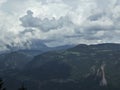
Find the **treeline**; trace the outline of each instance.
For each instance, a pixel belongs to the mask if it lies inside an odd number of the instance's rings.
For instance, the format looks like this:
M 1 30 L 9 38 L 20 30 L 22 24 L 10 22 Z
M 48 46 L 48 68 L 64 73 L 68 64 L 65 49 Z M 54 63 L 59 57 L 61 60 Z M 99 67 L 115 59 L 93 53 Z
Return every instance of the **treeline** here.
M 0 90 L 7 90 L 7 89 L 4 85 L 4 83 L 2 79 L 0 79 Z M 24 87 L 24 84 L 22 84 L 20 88 L 17 90 L 26 90 L 28 89 Z

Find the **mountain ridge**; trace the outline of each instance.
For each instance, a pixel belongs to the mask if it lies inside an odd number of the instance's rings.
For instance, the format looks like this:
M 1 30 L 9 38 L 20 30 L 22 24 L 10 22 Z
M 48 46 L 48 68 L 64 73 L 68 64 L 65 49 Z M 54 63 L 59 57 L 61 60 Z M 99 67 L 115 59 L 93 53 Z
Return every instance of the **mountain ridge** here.
M 36 82 L 36 84 L 40 83 L 41 84 L 39 88 L 41 88 L 41 90 L 50 90 L 48 89 L 57 90 L 73 90 L 72 87 L 75 90 L 88 90 L 89 87 L 89 90 L 119 90 L 120 88 L 119 86 L 120 82 L 120 72 L 119 74 L 120 68 L 120 44 L 107 44 L 109 43 L 105 44 L 89 45 L 81 44 L 74 47 L 63 50 L 56 50 L 45 52 L 35 56 L 34 57 L 32 60 L 25 65 L 24 69 L 20 70 L 22 71 L 17 71 L 17 73 L 13 72 L 16 74 L 8 73 L 10 74 L 12 78 L 16 77 L 16 80 L 21 81 L 21 80 L 24 81 L 30 88 L 29 83 L 32 87 L 36 86 L 33 82 Z M 35 89 L 38 90 L 39 90 L 38 87 Z M 29 90 L 34 90 L 33 88 Z M 31 82 L 33 85 L 30 84 Z

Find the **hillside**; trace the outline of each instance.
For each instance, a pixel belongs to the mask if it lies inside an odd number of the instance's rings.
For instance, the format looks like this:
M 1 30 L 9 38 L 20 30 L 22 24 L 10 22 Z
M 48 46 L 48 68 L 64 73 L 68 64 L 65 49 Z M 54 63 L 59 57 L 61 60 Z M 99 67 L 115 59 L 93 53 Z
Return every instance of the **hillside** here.
M 8 73 L 11 74 L 7 76 L 9 76 L 8 83 L 11 81 L 16 82 L 24 82 L 26 86 L 27 86 L 29 90 L 35 90 L 33 89 L 40 90 L 38 89 L 43 90 L 120 90 L 120 64 L 120 45 L 118 44 L 106 44 L 90 45 L 86 45 L 82 44 L 75 47 L 65 50 L 51 51 L 38 55 L 33 58 L 33 60 L 29 61 L 22 70 L 18 71 L 17 72 L 16 74 Z M 10 86 L 12 86 L 12 83 L 10 83 Z M 15 89 L 11 89 L 9 90 L 13 90 Z M 16 72 L 15 70 L 14 73 Z
M 59 81 L 67 82 L 68 81 L 73 82 L 71 83 L 78 81 L 83 87 L 84 85 L 83 83 L 85 82 L 85 84 L 88 83 L 93 86 L 91 86 L 91 89 L 94 85 L 94 84 L 100 86 L 104 86 L 108 87 L 109 85 L 109 89 L 114 87 L 114 89 L 120 88 L 119 86 L 120 82 L 120 55 L 120 45 L 118 44 L 108 44 L 90 45 L 86 45 L 82 44 L 84 45 L 79 45 L 73 48 L 63 51 L 58 51 L 48 52 L 34 57 L 34 59 L 27 65 L 25 70 L 23 71 L 25 76 L 26 76 L 34 80 L 38 80 L 42 82 L 46 81 L 48 82 L 52 81 L 52 83 L 56 81 L 56 83 L 59 83 Z M 93 84 L 90 83 L 95 83 Z M 106 88 L 105 90 L 107 90 Z M 87 82 L 86 81 L 87 79 Z

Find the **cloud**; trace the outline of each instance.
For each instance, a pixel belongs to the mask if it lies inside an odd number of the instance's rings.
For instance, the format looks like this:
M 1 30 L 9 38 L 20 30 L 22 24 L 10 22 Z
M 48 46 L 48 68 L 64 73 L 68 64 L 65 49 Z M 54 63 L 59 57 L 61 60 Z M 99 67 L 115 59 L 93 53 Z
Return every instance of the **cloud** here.
M 40 22 L 39 21 L 41 20 L 37 19 L 39 18 L 33 17 L 33 12 L 30 10 L 28 10 L 27 13 L 27 15 L 26 15 L 21 18 L 20 19 L 21 23 L 22 21 L 22 26 L 27 28 L 28 27 L 38 27 Z
M 56 30 L 63 27 L 67 26 L 67 27 L 71 25 L 73 25 L 73 24 L 67 16 L 63 17 L 60 17 L 58 20 L 53 17 L 52 19 L 46 18 L 43 19 L 43 20 L 37 17 L 35 17 L 33 16 L 33 12 L 30 10 L 28 10 L 27 13 L 28 14 L 20 18 L 21 23 L 22 21 L 22 26 L 26 28 L 36 28 L 41 30 L 45 32 L 49 31 L 50 30 Z
M 5 0 L 0 0 L 0 6 L 7 1 Z
M 119 38 L 120 30 L 120 1 L 118 0 L 67 0 L 1 0 L 0 3 L 0 24 L 1 22 L 0 29 L 0 34 L 1 32 L 0 41 L 0 45 L 2 48 L 0 48 L 2 50 L 3 46 L 5 50 L 5 44 L 9 45 L 23 48 L 28 47 L 33 44 L 30 43 L 35 43 L 34 40 L 37 42 L 43 43 L 49 46 L 56 46 L 70 44 L 78 44 L 83 43 L 87 44 L 102 43 L 120 43 L 120 36 Z

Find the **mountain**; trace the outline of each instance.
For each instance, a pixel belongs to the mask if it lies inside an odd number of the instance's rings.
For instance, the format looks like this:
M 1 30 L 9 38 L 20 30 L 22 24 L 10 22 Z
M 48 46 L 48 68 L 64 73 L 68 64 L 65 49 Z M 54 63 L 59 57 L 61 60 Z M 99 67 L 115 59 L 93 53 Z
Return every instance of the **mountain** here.
M 41 48 L 35 49 L 33 48 L 29 49 L 25 49 L 19 50 L 19 48 L 14 49 L 13 47 L 7 46 L 7 47 L 11 50 L 0 54 L 0 77 L 4 78 L 6 82 L 7 88 L 8 86 L 10 90 L 16 90 L 19 86 L 21 83 L 21 81 L 22 79 L 17 78 L 20 76 L 19 73 L 20 72 L 24 69 L 25 69 L 26 64 L 28 64 L 36 54 L 37 55 L 44 53 L 48 51 L 64 50 L 65 50 L 74 46 L 65 45 L 67 46 L 52 47 L 48 47 L 44 45 L 40 46 L 43 47 L 43 46 L 46 48 L 43 48 L 39 49 Z M 28 83 L 30 81 L 26 81 L 29 85 L 27 86 L 32 86 L 31 83 L 32 82 Z M 15 86 L 15 87 L 12 86 L 16 85 Z M 22 80 L 24 81 L 24 79 Z
M 11 45 L 6 45 L 6 48 L 9 50 L 2 52 L 0 52 L 0 53 L 11 52 L 17 51 L 20 52 L 33 56 L 38 55 L 45 52 L 59 50 L 66 50 L 66 49 L 74 47 L 76 45 L 66 45 L 53 47 L 49 47 L 42 42 L 43 41 L 37 40 L 32 40 L 34 41 L 30 42 L 29 41 L 24 44 L 24 46 L 16 45 L 15 46 L 13 42 Z
M 9 70 L 12 69 L 22 69 L 26 64 L 32 60 L 32 57 L 23 53 L 19 52 L 12 52 L 10 53 L 5 53 L 0 55 L 0 70 L 9 69 Z
M 11 89 L 9 90 L 16 90 L 21 82 L 24 82 L 25 86 L 30 90 L 120 90 L 120 85 L 119 87 L 120 81 L 120 54 L 120 44 L 119 44 L 105 43 L 107 44 L 89 45 L 81 44 L 76 46 L 72 48 L 61 50 L 54 50 L 42 53 L 36 56 L 34 56 L 32 60 L 25 58 L 27 54 L 23 52 L 15 53 L 17 52 L 10 53 L 6 55 L 1 55 L 0 58 L 4 60 L 0 60 L 2 61 L 6 60 L 7 61 L 11 61 L 9 60 L 13 61 L 11 62 L 14 67 L 16 66 L 17 70 L 12 68 L 12 71 L 8 69 L 4 72 L 1 72 L 5 75 L 4 77 L 7 83 L 6 85 Z M 29 60 L 24 65 L 22 64 L 24 60 Z M 12 62 L 18 60 L 18 64 L 13 64 Z M 16 59 L 12 60 L 14 57 L 18 57 Z M 18 69 L 19 67 L 21 68 L 22 65 L 22 69 Z M 26 54 L 25 55 L 25 56 L 22 55 Z M 11 63 L 10 66 L 11 68 Z
M 88 45 L 81 44 L 73 48 L 72 48 L 62 51 L 57 51 L 47 52 L 34 57 L 34 59 L 30 62 L 28 64 L 22 73 L 23 76 L 26 76 L 32 79 L 40 82 L 44 82 L 45 84 L 42 85 L 43 90 L 49 90 L 47 87 L 51 88 L 53 90 L 62 90 L 61 87 L 63 88 L 64 83 L 66 86 L 64 87 L 69 88 L 71 87 L 68 85 L 72 85 L 72 87 L 76 88 L 75 90 L 79 89 L 83 90 L 119 90 L 120 88 L 119 83 L 120 85 L 120 55 L 120 45 L 118 44 L 113 44 L 109 43 L 109 44 Z M 54 87 L 54 85 L 58 85 L 58 87 Z
M 45 48 L 43 48 L 39 49 L 41 48 L 36 49 L 30 48 L 32 49 L 28 49 L 18 50 L 18 52 L 24 53 L 31 56 L 35 56 L 49 51 L 53 51 L 64 50 L 74 47 L 74 45 L 64 45 L 64 46 L 50 47 L 45 46 L 47 47 Z

